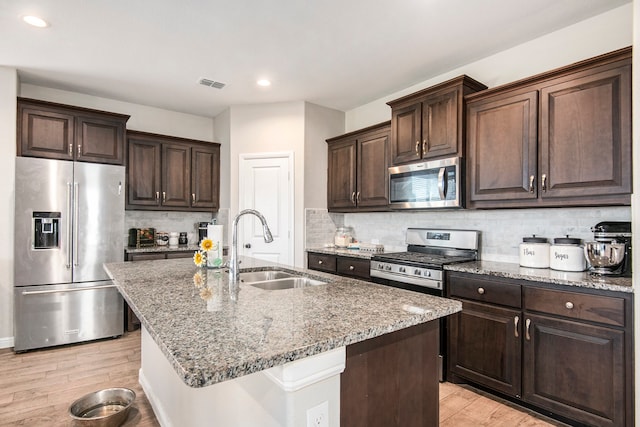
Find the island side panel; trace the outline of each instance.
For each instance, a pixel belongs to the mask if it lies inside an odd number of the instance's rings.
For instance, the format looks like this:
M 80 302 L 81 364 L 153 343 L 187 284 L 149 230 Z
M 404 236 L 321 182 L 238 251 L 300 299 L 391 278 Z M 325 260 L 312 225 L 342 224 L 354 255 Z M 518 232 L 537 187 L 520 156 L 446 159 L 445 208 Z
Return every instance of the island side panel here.
M 341 425 L 357 427 L 388 427 L 392 426 L 413 427 L 437 427 L 439 423 L 439 404 L 438 357 L 439 321 L 433 321 L 348 346 L 346 350 L 346 369 L 341 375 L 341 409 L 340 413 Z

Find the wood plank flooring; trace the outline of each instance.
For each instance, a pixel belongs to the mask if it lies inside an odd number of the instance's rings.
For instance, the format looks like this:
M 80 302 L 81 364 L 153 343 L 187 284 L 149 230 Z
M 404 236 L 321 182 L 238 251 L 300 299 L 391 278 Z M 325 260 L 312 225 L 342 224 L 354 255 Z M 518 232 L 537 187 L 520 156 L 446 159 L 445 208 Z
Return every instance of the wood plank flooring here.
M 135 391 L 137 398 L 124 427 L 159 427 L 151 407 L 138 382 L 138 372 L 140 365 L 140 330 L 115 339 L 16 354 L 9 349 L 0 350 L 0 426 L 56 427 L 72 425 L 67 410 L 73 401 L 90 392 L 111 387 L 126 387 Z M 440 426 L 471 427 L 485 426 L 498 427 L 545 427 L 562 425 L 485 394 L 476 392 L 469 387 L 443 383 L 440 387 Z

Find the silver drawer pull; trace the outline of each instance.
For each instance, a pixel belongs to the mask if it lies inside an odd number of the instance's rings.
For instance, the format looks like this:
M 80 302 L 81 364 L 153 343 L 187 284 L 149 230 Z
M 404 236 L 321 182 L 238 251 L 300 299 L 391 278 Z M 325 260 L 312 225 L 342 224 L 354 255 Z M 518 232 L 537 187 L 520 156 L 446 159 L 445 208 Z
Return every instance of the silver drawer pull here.
M 565 303 L 565 307 L 570 310 L 574 308 L 574 304 L 571 302 L 569 301 Z
M 518 328 L 519 322 L 519 316 L 515 316 L 514 319 L 514 334 L 517 339 L 519 336 Z
M 322 259 L 321 261 L 320 259 L 318 262 L 319 265 L 322 265 L 323 263 Z
M 353 271 L 355 268 L 353 265 L 350 265 L 349 268 L 349 270 Z
M 525 324 L 525 337 L 527 341 L 529 341 L 531 340 L 530 333 L 530 329 L 531 321 L 530 319 L 526 319 Z
M 477 292 L 481 295 L 483 295 L 485 293 L 485 289 L 481 287 L 480 286 L 477 290 Z

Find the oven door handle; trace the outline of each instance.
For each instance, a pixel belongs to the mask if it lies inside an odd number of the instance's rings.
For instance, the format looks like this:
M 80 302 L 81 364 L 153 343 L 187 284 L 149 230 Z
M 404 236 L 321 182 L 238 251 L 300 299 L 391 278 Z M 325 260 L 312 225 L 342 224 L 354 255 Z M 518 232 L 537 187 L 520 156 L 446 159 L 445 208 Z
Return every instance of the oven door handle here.
M 448 190 L 448 186 L 446 178 L 446 169 L 447 168 L 443 167 L 439 169 L 438 178 L 438 189 L 441 201 L 442 200 L 446 200 L 446 198 Z

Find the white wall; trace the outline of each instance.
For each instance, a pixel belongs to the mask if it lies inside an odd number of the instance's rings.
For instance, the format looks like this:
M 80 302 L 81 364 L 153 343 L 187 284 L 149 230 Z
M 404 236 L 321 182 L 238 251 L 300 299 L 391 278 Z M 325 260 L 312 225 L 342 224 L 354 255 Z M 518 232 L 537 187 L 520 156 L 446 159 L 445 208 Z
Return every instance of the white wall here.
M 466 74 L 490 87 L 494 87 L 611 51 L 632 45 L 633 7 L 631 3 L 510 49 L 460 67 L 369 103 L 346 112 L 346 128 L 348 132 L 391 119 L 391 111 L 386 102 L 431 86 L 462 74 Z
M 0 67 L 0 183 L 0 222 L 2 226 L 0 230 L 0 348 L 13 347 L 13 280 L 14 244 L 14 195 L 16 144 L 16 98 L 18 91 L 18 83 L 17 72 L 14 68 Z
M 305 103 L 305 158 L 304 171 L 305 175 L 304 202 L 304 208 L 327 208 L 327 181 L 328 155 L 326 139 L 343 134 L 345 126 L 345 117 L 344 112 L 323 107 L 309 103 Z

